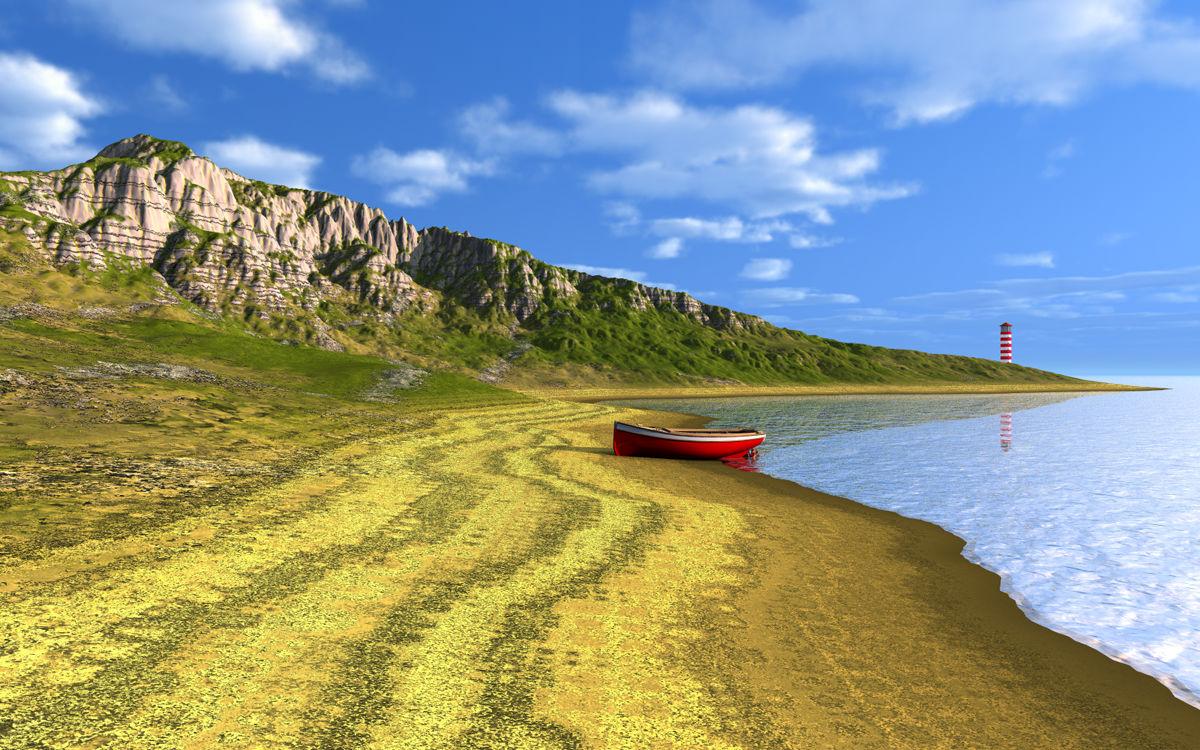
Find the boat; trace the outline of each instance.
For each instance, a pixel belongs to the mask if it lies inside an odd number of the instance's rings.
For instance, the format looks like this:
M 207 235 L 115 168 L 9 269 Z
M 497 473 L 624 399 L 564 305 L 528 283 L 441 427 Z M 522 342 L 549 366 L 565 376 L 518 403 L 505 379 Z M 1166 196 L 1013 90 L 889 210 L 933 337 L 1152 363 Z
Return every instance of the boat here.
M 632 424 L 614 421 L 613 449 L 616 456 L 630 456 L 693 459 L 723 459 L 733 457 L 750 457 L 757 454 L 756 448 L 765 440 L 765 433 L 748 428 L 680 429 Z

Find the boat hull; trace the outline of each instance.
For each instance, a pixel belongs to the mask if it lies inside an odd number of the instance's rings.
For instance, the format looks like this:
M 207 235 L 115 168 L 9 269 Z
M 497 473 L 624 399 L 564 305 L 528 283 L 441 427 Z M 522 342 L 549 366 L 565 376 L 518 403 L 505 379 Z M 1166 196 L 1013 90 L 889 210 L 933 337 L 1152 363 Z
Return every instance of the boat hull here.
M 673 435 L 617 422 L 614 426 L 613 443 L 614 453 L 619 456 L 629 456 L 705 460 L 712 460 L 744 456 L 763 442 L 765 436 L 760 433 L 752 433 L 734 438 L 705 437 L 690 435 Z

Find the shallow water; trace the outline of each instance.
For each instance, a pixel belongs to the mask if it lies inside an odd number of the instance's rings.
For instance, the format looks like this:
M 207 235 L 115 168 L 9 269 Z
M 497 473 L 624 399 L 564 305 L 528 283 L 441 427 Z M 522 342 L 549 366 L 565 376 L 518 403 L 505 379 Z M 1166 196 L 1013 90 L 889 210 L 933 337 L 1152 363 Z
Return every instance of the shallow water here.
M 757 465 L 764 472 L 867 504 L 938 524 L 967 540 L 966 556 L 1002 576 L 1004 588 L 1033 619 L 1158 677 L 1182 698 L 1200 707 L 1200 378 L 1111 379 L 1171 387 L 1170 391 L 1076 395 L 767 397 L 738 399 L 684 399 L 626 402 L 631 405 L 708 415 L 720 426 L 748 424 L 765 428 L 768 434 Z

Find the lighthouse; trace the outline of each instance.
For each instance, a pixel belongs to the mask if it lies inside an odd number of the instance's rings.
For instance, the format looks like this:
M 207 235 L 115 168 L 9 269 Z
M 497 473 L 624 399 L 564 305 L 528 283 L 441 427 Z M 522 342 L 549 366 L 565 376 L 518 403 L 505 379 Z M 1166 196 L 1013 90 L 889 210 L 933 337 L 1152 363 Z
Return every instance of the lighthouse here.
M 1008 363 L 1012 363 L 1012 323 L 1005 322 L 1000 325 L 1000 361 Z

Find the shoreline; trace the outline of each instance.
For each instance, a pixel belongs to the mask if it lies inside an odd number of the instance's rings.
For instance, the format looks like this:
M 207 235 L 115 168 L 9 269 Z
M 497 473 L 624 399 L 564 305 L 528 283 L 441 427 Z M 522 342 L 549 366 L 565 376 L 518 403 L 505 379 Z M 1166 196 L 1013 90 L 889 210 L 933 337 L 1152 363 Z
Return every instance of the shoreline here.
M 889 395 L 979 395 L 1025 393 L 1077 393 L 1146 391 L 1165 390 L 1161 387 L 1127 385 L 1085 381 L 1078 383 L 945 384 L 904 385 L 898 384 L 843 384 L 762 386 L 748 385 L 659 386 L 641 386 L 590 388 L 538 388 L 513 386 L 513 390 L 537 398 L 588 403 L 617 400 L 638 399 L 705 398 L 729 398 L 771 396 Z
M 1078 635 L 1055 628 L 1044 620 L 1043 616 L 1022 597 L 1007 587 L 1008 582 L 1004 575 L 986 566 L 970 551 L 973 542 L 935 523 L 864 503 L 849 497 L 829 495 L 849 503 L 886 513 L 892 513 L 902 518 L 928 524 L 960 541 L 963 546 L 960 556 L 968 563 L 992 574 L 999 578 L 999 590 L 1013 602 L 1030 622 L 1054 632 L 1065 636 L 1092 649 L 1113 661 L 1130 667 L 1139 673 L 1152 678 L 1165 686 L 1181 702 L 1200 710 L 1200 695 L 1186 687 L 1172 674 L 1151 669 L 1137 661 L 1123 657 L 1116 649 L 1093 637 Z M 704 427 L 713 421 L 714 417 L 696 412 L 681 412 L 658 408 L 652 409 L 630 404 L 623 404 L 639 410 L 669 415 L 691 427 Z M 1120 386 L 1115 388 L 1094 389 L 1084 392 L 1123 392 L 1167 390 L 1159 387 Z M 807 491 L 822 494 L 827 494 L 796 481 L 756 469 L 755 473 L 795 485 Z M 612 406 L 623 406 L 620 400 L 614 400 Z M 634 401 L 644 397 L 635 396 L 628 399 Z M 698 396 L 695 398 L 709 398 L 718 396 Z M 661 397 L 666 401 L 673 397 Z M 803 394 L 808 395 L 828 395 L 824 394 Z M 728 467 L 737 471 L 737 467 Z
M 1164 681 L 1067 634 L 1052 629 L 1030 616 L 1016 599 L 1003 590 L 1003 578 L 966 556 L 967 541 L 938 525 L 809 488 L 794 481 L 759 472 L 746 472 L 712 462 L 655 462 L 661 464 L 683 464 L 664 468 L 664 473 L 673 474 L 698 469 L 708 474 L 727 474 L 730 481 L 755 489 L 737 502 L 752 507 L 766 495 L 777 495 L 869 519 L 871 523 L 904 531 L 905 543 L 915 545 L 942 574 L 939 581 L 923 581 L 924 587 L 962 589 L 967 593 L 965 603 L 975 611 L 969 616 L 982 630 L 1003 629 L 1032 650 L 1042 650 L 1077 678 L 1086 674 L 1085 683 L 1106 683 L 1105 691 L 1122 703 L 1126 701 L 1141 708 L 1153 707 L 1171 716 L 1169 731 L 1182 730 L 1190 743 L 1200 742 L 1200 708 L 1173 693 Z M 637 410 L 671 415 L 688 426 L 702 426 L 712 419 L 702 415 L 657 410 Z M 1089 747 L 1123 747 L 1111 737 L 1093 735 Z M 1048 681 L 1043 687 L 1060 699 L 1069 700 Z M 1027 746 L 1052 746 L 1048 735 Z M 860 574 L 870 575 L 870 570 L 858 570 Z M 1139 738 L 1150 744 L 1148 734 Z M 651 462 L 655 459 L 636 459 L 641 462 Z M 1053 713 L 1052 705 L 1043 707 Z
M 30 522 L 11 528 L 33 544 L 46 534 L 46 516 L 69 542 L 26 550 L 0 567 L 0 620 L 9 646 L 0 663 L 0 713 L 10 718 L 4 739 L 16 744 L 105 744 L 130 748 L 207 746 L 233 736 L 245 745 L 626 747 L 1015 748 L 1200 747 L 1200 714 L 1155 679 L 1030 620 L 1000 588 L 998 576 L 962 558 L 963 540 L 936 526 L 761 474 L 732 471 L 717 463 L 613 457 L 610 447 L 612 420 L 645 418 L 646 410 L 554 400 L 523 400 L 506 403 L 409 408 L 302 459 L 289 471 L 205 503 L 127 501 L 132 509 L 160 513 L 153 521 L 79 525 L 75 505 L 46 504 L 7 511 Z M 361 426 L 361 412 L 330 416 L 330 426 Z

